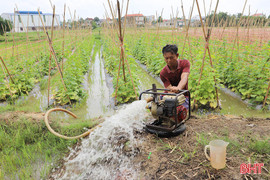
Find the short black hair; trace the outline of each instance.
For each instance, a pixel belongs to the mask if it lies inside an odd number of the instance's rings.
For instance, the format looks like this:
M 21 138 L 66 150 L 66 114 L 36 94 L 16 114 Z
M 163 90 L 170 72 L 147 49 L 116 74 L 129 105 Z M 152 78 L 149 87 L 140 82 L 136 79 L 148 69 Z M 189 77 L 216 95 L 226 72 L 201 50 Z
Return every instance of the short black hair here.
M 163 54 L 169 52 L 174 53 L 172 54 L 177 54 L 178 53 L 178 49 L 177 45 L 167 44 L 167 45 L 163 47 L 162 52 Z

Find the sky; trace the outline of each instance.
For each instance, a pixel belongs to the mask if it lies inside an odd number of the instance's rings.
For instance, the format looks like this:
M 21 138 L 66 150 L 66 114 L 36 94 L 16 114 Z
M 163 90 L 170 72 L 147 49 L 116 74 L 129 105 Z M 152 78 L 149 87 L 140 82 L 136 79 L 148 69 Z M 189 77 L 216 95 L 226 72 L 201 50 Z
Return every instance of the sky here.
M 76 18 L 91 18 L 98 17 L 101 19 L 106 18 L 104 5 L 111 16 L 110 10 L 108 4 L 108 0 L 51 0 L 52 4 L 54 4 L 56 8 L 56 14 L 59 14 L 61 19 L 62 19 L 64 11 L 64 3 L 67 7 L 66 12 L 66 19 L 71 19 L 71 14 L 74 16 L 74 12 L 76 9 Z M 172 16 L 182 17 L 183 13 L 181 7 L 181 0 L 129 0 L 128 14 L 135 14 L 140 13 L 146 16 L 153 15 L 160 16 L 162 11 L 162 16 L 164 19 L 168 19 Z M 52 8 L 49 0 L 1 0 L 0 12 L 0 16 L 3 13 L 13 13 L 17 5 L 19 10 L 30 11 L 37 11 L 38 7 L 44 13 L 52 13 Z M 244 15 L 248 15 L 250 9 L 250 14 L 261 13 L 265 14 L 267 18 L 270 14 L 270 0 L 247 0 L 246 9 L 245 7 Z M 245 0 L 219 0 L 217 12 L 226 12 L 229 14 L 234 14 L 241 13 L 245 4 Z M 205 4 L 206 13 L 208 13 L 210 9 L 210 2 L 212 1 L 211 11 L 214 11 L 217 1 L 218 0 L 202 0 L 198 0 L 200 9 L 202 16 L 205 14 L 203 1 Z M 188 17 L 191 9 L 193 0 L 182 0 L 185 16 Z M 198 9 L 195 1 L 195 4 L 193 12 L 193 16 L 198 16 Z M 124 0 L 124 8 L 123 15 L 126 7 L 127 0 Z M 110 0 L 116 5 L 117 0 Z M 119 0 L 121 6 L 123 1 Z

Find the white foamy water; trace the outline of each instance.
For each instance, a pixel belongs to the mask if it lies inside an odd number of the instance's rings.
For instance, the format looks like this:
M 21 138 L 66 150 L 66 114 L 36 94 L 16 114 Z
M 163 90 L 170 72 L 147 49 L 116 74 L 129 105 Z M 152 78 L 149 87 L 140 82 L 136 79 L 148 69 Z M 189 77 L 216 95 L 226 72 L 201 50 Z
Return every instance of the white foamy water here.
M 108 180 L 120 178 L 133 179 L 137 179 L 136 174 L 138 173 L 132 162 L 134 156 L 139 151 L 133 146 L 139 142 L 135 139 L 134 130 L 142 130 L 143 126 L 143 121 L 147 115 L 145 108 L 146 104 L 146 101 L 136 101 L 123 107 L 111 117 L 106 118 L 99 128 L 92 132 L 88 138 L 83 140 L 78 152 L 73 151 L 66 159 L 65 167 L 54 179 L 75 179 Z M 74 158 L 71 158 L 75 155 L 78 155 Z

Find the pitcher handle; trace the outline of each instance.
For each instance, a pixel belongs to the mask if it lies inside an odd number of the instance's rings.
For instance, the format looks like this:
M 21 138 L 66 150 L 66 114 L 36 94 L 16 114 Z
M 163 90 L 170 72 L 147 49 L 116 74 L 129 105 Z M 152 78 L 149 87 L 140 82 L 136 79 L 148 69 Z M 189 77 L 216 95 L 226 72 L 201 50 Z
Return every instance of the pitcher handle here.
M 210 145 L 206 145 L 204 149 L 204 152 L 206 157 L 210 162 L 210 158 L 207 153 L 207 148 L 210 148 Z

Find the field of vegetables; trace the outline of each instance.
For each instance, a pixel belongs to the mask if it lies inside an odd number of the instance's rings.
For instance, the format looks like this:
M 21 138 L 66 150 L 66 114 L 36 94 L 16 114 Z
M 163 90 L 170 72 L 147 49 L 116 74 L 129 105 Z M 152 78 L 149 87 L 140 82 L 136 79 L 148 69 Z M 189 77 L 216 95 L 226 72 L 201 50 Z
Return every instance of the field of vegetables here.
M 185 43 L 185 30 L 176 31 L 139 28 L 126 30 L 124 38 L 125 76 L 126 80 L 123 79 L 124 74 L 123 67 L 120 63 L 120 41 L 115 32 L 108 28 L 92 31 L 84 29 L 66 31 L 64 38 L 60 30 L 54 32 L 53 41 L 53 47 L 56 54 L 57 62 L 61 68 L 63 76 L 62 80 L 53 56 L 50 57 L 50 50 L 45 34 L 34 32 L 27 35 L 22 33 L 14 34 L 8 34 L 0 38 L 0 56 L 2 57 L 0 75 L 0 113 L 10 112 L 16 114 L 23 104 L 16 106 L 17 100 L 28 95 L 36 85 L 43 91 L 50 87 L 49 108 L 59 106 L 67 108 L 83 105 L 87 97 L 86 90 L 83 86 L 85 74 L 89 71 L 89 64 L 95 58 L 97 53 L 101 53 L 106 70 L 113 78 L 114 89 L 118 88 L 113 95 L 116 99 L 116 104 L 128 103 L 137 99 L 139 91 L 139 80 L 137 72 L 138 61 L 146 66 L 149 72 L 158 76 L 162 68 L 166 65 L 160 49 L 167 44 L 178 44 L 180 59 L 188 59 L 191 63 L 191 72 L 189 78 L 189 87 L 193 104 L 196 99 L 194 106 L 206 109 L 217 109 L 216 93 L 215 88 L 226 87 L 240 95 L 243 100 L 247 100 L 254 105 L 262 105 L 266 96 L 270 74 L 270 39 L 261 40 L 260 38 L 247 42 L 245 38 L 240 38 L 238 43 L 234 44 L 233 40 L 235 36 L 224 35 L 221 40 L 218 33 L 211 39 L 209 44 L 213 67 L 210 64 L 210 60 L 207 53 L 203 62 L 205 43 L 205 39 L 191 32 L 200 32 L 201 29 L 191 29 L 189 39 Z M 0 141 L 1 156 L 0 160 L 5 166 L 1 167 L 4 175 L 16 174 L 18 166 L 21 170 L 18 176 L 23 179 L 28 178 L 31 173 L 31 168 L 23 169 L 30 166 L 35 159 L 31 159 L 28 155 L 36 151 L 46 154 L 45 161 L 53 162 L 55 151 L 58 158 L 62 156 L 61 152 L 66 153 L 66 148 L 77 142 L 61 141 L 45 130 L 45 125 L 27 123 L 23 121 L 13 127 L 24 128 L 12 133 L 6 124 L 0 124 L 0 137 L 9 137 Z M 59 131 L 69 135 L 77 134 L 84 131 L 82 127 L 86 127 L 88 123 L 84 121 L 70 127 L 62 127 L 57 122 L 55 126 Z M 40 139 L 28 139 L 34 131 Z M 46 167 L 42 176 L 46 176 L 51 169 Z M 266 101 L 266 108 L 270 106 L 270 94 Z M 16 144 L 12 145 L 12 137 L 16 137 Z M 29 149 L 27 143 L 33 145 L 34 149 Z M 10 155 L 16 151 L 20 156 Z M 51 58 L 51 68 L 49 72 L 49 62 Z M 25 163 L 18 159 L 28 159 Z M 217 84 L 215 84 L 213 77 L 215 76 Z M 47 83 L 50 74 L 50 84 Z M 52 141 L 48 143 L 47 136 Z M 34 109 L 28 111 L 42 111 Z M 24 127 L 29 127 L 25 132 Z M 265 31 L 270 32 L 268 27 Z M 134 91 L 133 82 L 136 87 Z
M 124 41 L 125 58 L 126 80 L 125 82 L 123 78 L 123 71 L 119 69 L 119 58 L 120 54 L 118 38 L 109 30 L 104 28 L 101 35 L 95 31 L 91 37 L 88 29 L 77 32 L 67 32 L 65 39 L 65 46 L 63 52 L 63 41 L 61 33 L 56 31 L 53 45 L 60 67 L 63 59 L 64 65 L 63 74 L 66 90 L 59 75 L 53 76 L 57 71 L 56 64 L 52 56 L 51 72 L 50 76 L 54 77 L 51 84 L 52 88 L 54 104 L 64 105 L 85 100 L 85 93 L 82 87 L 83 75 L 88 71 L 88 62 L 87 57 L 90 56 L 93 47 L 98 52 L 102 46 L 102 55 L 105 61 L 105 67 L 110 75 L 114 77 L 114 87 L 116 88 L 118 72 L 119 71 L 119 79 L 116 103 L 124 103 L 134 101 L 138 95 L 138 81 L 136 73 L 136 60 L 145 65 L 151 73 L 158 76 L 160 71 L 165 65 L 161 51 L 162 47 L 167 44 L 175 44 L 179 46 L 180 59 L 188 59 L 191 63 L 191 72 L 189 78 L 189 86 L 192 96 L 192 103 L 195 102 L 195 107 L 213 108 L 217 108 L 216 94 L 215 87 L 218 88 L 226 86 L 232 91 L 241 95 L 243 100 L 247 100 L 254 105 L 258 105 L 263 104 L 266 96 L 270 74 L 270 45 L 269 41 L 264 40 L 263 43 L 259 40 L 248 43 L 240 39 L 237 45 L 234 44 L 228 35 L 221 39 L 214 36 L 209 43 L 210 50 L 213 67 L 211 67 L 208 54 L 205 55 L 205 59 L 203 62 L 205 44 L 205 40 L 201 37 L 189 35 L 188 39 L 188 43 L 184 43 L 185 39 L 185 31 L 177 31 L 173 33 L 168 30 L 159 32 L 155 30 L 147 29 L 128 29 Z M 41 83 L 46 85 L 49 69 L 50 50 L 44 35 L 37 33 L 31 33 L 27 38 L 32 40 L 24 42 L 22 36 L 17 34 L 10 35 L 1 44 L 1 53 L 4 63 L 0 74 L 0 102 L 12 102 L 21 96 L 28 94 L 39 81 L 45 81 Z M 270 103 L 270 95 L 266 100 L 266 108 Z M 132 79 L 136 87 L 136 94 L 133 90 Z M 4 68 L 4 64 L 9 71 L 10 77 Z M 13 41 L 13 37 L 17 37 L 17 41 Z M 216 78 L 217 83 L 215 86 L 214 77 Z M 195 30 L 190 30 L 191 34 Z M 39 39 L 43 36 L 43 40 Z
M 217 106 L 215 87 L 219 88 L 225 86 L 237 94 L 241 95 L 242 99 L 248 101 L 255 106 L 263 103 L 267 92 L 270 73 L 270 41 L 264 40 L 263 44 L 260 40 L 249 43 L 245 41 L 239 40 L 238 47 L 234 47 L 234 43 L 231 41 L 231 37 L 226 36 L 222 39 L 216 38 L 212 38 L 209 45 L 213 64 L 213 68 L 211 67 L 208 54 L 203 62 L 205 44 L 205 40 L 201 37 L 193 36 L 189 36 L 189 44 L 183 49 L 185 32 L 175 32 L 173 36 L 170 30 L 158 32 L 153 30 L 145 30 L 137 29 L 136 31 L 131 29 L 126 32 L 124 45 L 125 49 L 126 57 L 129 61 L 133 73 L 132 77 L 136 77 L 136 69 L 133 68 L 134 59 L 138 59 L 142 64 L 146 65 L 149 71 L 153 74 L 158 76 L 162 68 L 166 65 L 161 52 L 162 47 L 168 44 L 174 44 L 178 45 L 180 57 L 182 59 L 188 59 L 191 63 L 191 72 L 189 78 L 189 86 L 192 96 L 192 100 L 196 99 L 195 107 L 216 108 Z M 119 46 L 115 45 L 117 38 L 112 35 L 104 36 L 104 51 L 103 51 L 109 72 L 116 74 L 118 69 L 119 51 Z M 129 98 L 123 98 L 126 96 L 132 97 L 126 91 L 133 88 L 129 80 L 129 86 L 124 87 L 127 88 L 120 91 L 122 99 L 117 99 L 121 102 L 126 102 Z M 270 96 L 267 96 L 266 105 L 270 103 Z M 215 85 L 214 76 L 216 77 L 217 85 Z M 203 68 L 202 75 L 199 74 Z M 201 75 L 201 80 L 198 84 L 198 82 Z
M 180 32 L 160 31 L 140 29 L 136 30 L 129 29 L 126 33 L 124 45 L 125 50 L 125 54 L 129 67 L 125 64 L 127 81 L 123 81 L 123 71 L 120 69 L 119 88 L 117 95 L 117 103 L 124 103 L 134 101 L 138 95 L 138 80 L 136 74 L 135 58 L 146 65 L 149 71 L 158 76 L 160 71 L 165 65 L 161 51 L 162 47 L 167 44 L 178 44 L 179 50 L 180 58 L 188 59 L 191 63 L 191 73 L 189 77 L 189 85 L 193 100 L 196 100 L 195 107 L 206 107 L 217 108 L 214 77 L 215 75 L 217 82 L 217 88 L 225 86 L 237 93 L 240 94 L 243 100 L 247 100 L 254 105 L 263 104 L 266 95 L 270 74 L 270 65 L 269 54 L 270 45 L 267 40 L 262 43 L 258 40 L 250 43 L 240 40 L 237 48 L 225 35 L 222 40 L 215 38 L 211 39 L 209 47 L 213 64 L 213 68 L 211 67 L 208 54 L 203 62 L 205 42 L 202 37 L 192 36 L 188 38 L 188 44 L 183 48 L 185 37 L 185 32 Z M 54 47 L 59 64 L 65 58 L 65 65 L 63 71 L 64 81 L 67 87 L 67 92 L 61 82 L 60 75 L 52 79 L 52 86 L 54 103 L 62 105 L 68 104 L 84 100 L 85 95 L 82 89 L 82 79 L 88 68 L 88 63 L 87 58 L 91 53 L 93 47 L 98 50 L 102 47 L 102 54 L 105 61 L 105 66 L 109 74 L 114 77 L 114 86 L 116 86 L 120 52 L 119 47 L 119 43 L 117 37 L 106 29 L 103 29 L 101 36 L 96 33 L 90 37 L 88 31 L 80 31 L 78 38 L 82 39 L 76 46 L 74 32 L 66 35 L 65 42 L 66 44 L 63 52 L 62 45 L 63 41 L 60 34 L 55 33 Z M 45 39 L 39 41 L 40 35 L 32 33 L 28 38 L 34 40 L 25 42 L 19 40 L 14 45 L 12 36 L 8 37 L 10 41 L 1 43 L 1 55 L 10 74 L 10 77 L 4 69 L 0 74 L 0 81 L 1 85 L 0 90 L 0 102 L 6 101 L 11 102 L 23 95 L 27 95 L 31 91 L 35 84 L 48 76 L 49 68 L 48 64 L 50 57 L 49 48 Z M 51 76 L 58 71 L 53 57 L 51 57 L 52 61 L 51 68 Z M 137 90 L 137 94 L 134 93 L 131 78 L 134 82 Z M 266 101 L 266 105 L 270 105 L 270 95 Z M 75 54 L 72 50 L 78 51 Z M 130 73 L 126 70 L 130 68 Z M 197 82 L 201 79 L 200 83 Z
M 70 95 L 70 100 L 74 101 L 78 100 L 78 96 L 82 97 L 83 93 L 76 83 L 81 83 L 79 76 L 86 72 L 88 59 L 86 61 L 84 57 L 88 57 L 93 47 L 93 41 L 89 35 L 89 30 L 81 31 L 77 38 L 74 31 L 66 33 L 66 37 L 63 39 L 61 33 L 56 31 L 54 34 L 53 47 L 57 58 L 57 62 L 63 71 L 64 81 L 66 82 L 70 80 L 70 78 L 76 78 L 74 82 L 70 81 L 72 84 L 72 88 L 68 82 L 67 85 L 67 91 L 63 96 L 60 77 L 57 70 L 56 62 L 50 52 L 48 43 L 45 36 L 41 36 L 38 32 L 29 33 L 28 38 L 34 41 L 26 41 L 22 39 L 26 37 L 26 33 L 24 36 L 16 34 L 5 38 L 8 40 L 1 43 L 1 56 L 3 60 L 3 64 L 1 61 L 2 69 L 0 75 L 0 102 L 14 102 L 21 96 L 28 95 L 29 93 L 37 83 L 46 84 L 48 80 L 48 75 L 53 76 L 52 83 L 53 99 L 55 99 L 55 103 L 62 104 L 66 101 L 66 95 Z M 80 68 L 75 70 L 77 71 L 69 70 L 70 66 Z M 18 36 L 17 41 L 13 41 L 13 36 Z M 77 72 L 76 77 L 73 76 L 72 72 Z M 51 58 L 51 65 L 49 62 Z

